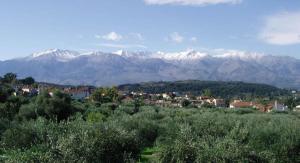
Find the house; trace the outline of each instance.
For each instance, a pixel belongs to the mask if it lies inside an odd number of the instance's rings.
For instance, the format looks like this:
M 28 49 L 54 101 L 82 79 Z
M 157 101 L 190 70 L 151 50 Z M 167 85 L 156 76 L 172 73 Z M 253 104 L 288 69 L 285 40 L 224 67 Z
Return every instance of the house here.
M 225 100 L 223 99 L 213 99 L 212 102 L 215 107 L 226 107 Z
M 278 103 L 278 101 L 275 101 L 273 105 L 273 110 L 278 111 L 287 111 L 288 109 L 288 107 L 282 104 Z
M 252 102 L 246 102 L 238 100 L 233 101 L 235 102 L 230 103 L 230 108 L 253 108 L 254 107 L 254 103 Z
M 170 95 L 166 93 L 163 93 L 162 95 L 163 99 L 167 100 L 171 100 L 172 99 Z
M 300 105 L 299 105 L 294 108 L 296 108 L 295 111 L 300 111 Z
M 39 90 L 35 88 L 29 86 L 25 86 L 21 88 L 22 94 L 25 95 L 34 96 L 39 94 Z

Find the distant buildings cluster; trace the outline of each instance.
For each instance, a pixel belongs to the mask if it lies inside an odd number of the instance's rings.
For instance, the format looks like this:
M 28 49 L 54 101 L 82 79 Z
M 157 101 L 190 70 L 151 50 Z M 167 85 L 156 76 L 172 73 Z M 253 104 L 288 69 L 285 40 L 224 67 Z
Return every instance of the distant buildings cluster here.
M 210 105 L 214 107 L 225 107 L 225 101 L 222 99 L 218 99 L 202 96 L 196 97 L 192 97 L 188 95 L 181 95 L 180 93 L 176 92 L 167 93 L 155 94 L 140 93 L 134 92 L 130 92 L 132 93 L 128 93 L 122 94 L 123 98 L 122 102 L 129 102 L 134 101 L 135 98 L 141 98 L 143 99 L 145 104 L 150 105 L 155 105 L 165 107 L 185 107 L 185 102 L 190 106 L 201 108 L 205 105 Z
M 127 94 L 126 93 L 121 95 L 123 95 L 123 100 L 122 100 L 124 103 L 133 102 L 135 98 L 140 98 L 144 99 L 144 103 L 148 105 L 153 105 L 165 107 L 185 107 L 185 101 L 187 101 L 188 105 L 188 106 L 193 107 L 200 108 L 204 107 L 225 108 L 237 109 L 240 108 L 251 108 L 256 109 L 262 112 L 279 111 L 287 111 L 288 107 L 283 104 L 282 104 L 275 100 L 270 102 L 266 104 L 263 104 L 258 102 L 238 100 L 235 100 L 226 104 L 226 101 L 223 99 L 210 97 L 208 96 L 196 96 L 196 97 L 185 94 L 186 95 L 181 95 L 181 94 L 177 92 L 157 94 L 152 94 L 133 92 L 131 92 Z
M 70 95 L 71 98 L 75 100 L 82 100 L 86 99 L 90 97 L 94 89 L 94 88 L 86 86 L 72 87 L 58 87 L 46 85 L 41 84 L 41 85 L 36 86 L 32 85 L 17 85 L 13 87 L 15 96 L 16 95 L 20 95 L 35 96 L 39 94 L 44 91 L 46 91 L 48 92 L 50 96 L 52 96 L 54 91 L 58 90 Z
M 279 111 L 287 111 L 288 109 L 288 107 L 283 104 L 278 103 L 278 101 L 269 102 L 268 104 L 264 104 L 256 102 L 250 102 L 238 100 L 234 100 L 230 105 L 229 108 L 254 108 L 263 112 L 271 112 L 272 110 Z
M 164 107 L 177 107 L 181 108 L 186 106 L 200 108 L 204 107 L 225 108 L 230 108 L 234 109 L 239 108 L 253 108 L 259 110 L 263 112 L 269 112 L 273 110 L 278 111 L 287 111 L 288 107 L 282 104 L 277 101 L 272 101 L 265 104 L 260 103 L 251 101 L 235 100 L 231 102 L 227 102 L 223 99 L 219 98 L 215 98 L 207 96 L 193 96 L 186 94 L 180 94 L 179 92 L 175 92 L 156 94 L 152 94 L 137 92 L 133 92 L 127 93 L 123 92 L 119 92 L 119 94 L 123 103 L 128 103 L 133 102 L 137 98 L 141 98 L 146 105 L 152 105 Z M 69 94 L 72 99 L 77 100 L 81 100 L 88 99 L 96 88 L 86 86 L 74 87 L 66 87 L 62 88 L 45 85 L 32 86 L 23 85 L 14 86 L 15 94 L 16 95 L 20 94 L 24 95 L 33 96 L 37 95 L 43 91 L 48 91 L 51 96 L 55 90 L 59 90 L 67 94 Z M 300 109 L 300 106 L 295 107 Z

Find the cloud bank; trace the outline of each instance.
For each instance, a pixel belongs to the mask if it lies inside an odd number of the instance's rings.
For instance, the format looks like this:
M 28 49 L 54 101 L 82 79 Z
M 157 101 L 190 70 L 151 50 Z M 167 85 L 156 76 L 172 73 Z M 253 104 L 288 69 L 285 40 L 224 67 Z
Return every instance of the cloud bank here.
M 259 38 L 265 42 L 269 44 L 280 45 L 285 45 L 300 44 L 300 11 L 298 12 L 285 12 L 277 14 L 270 16 L 265 19 L 264 25 L 259 35 Z
M 145 3 L 151 5 L 177 5 L 194 6 L 204 6 L 209 5 L 226 4 L 238 4 L 242 2 L 242 0 L 144 0 Z

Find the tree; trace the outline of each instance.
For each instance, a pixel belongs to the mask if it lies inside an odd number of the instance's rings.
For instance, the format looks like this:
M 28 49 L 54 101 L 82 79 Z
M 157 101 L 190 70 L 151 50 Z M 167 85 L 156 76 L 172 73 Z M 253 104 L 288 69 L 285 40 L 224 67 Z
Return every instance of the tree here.
M 117 88 L 116 87 L 108 88 L 104 88 L 100 87 L 102 88 L 97 88 L 93 93 L 91 97 L 93 101 L 100 104 L 112 102 L 115 102 L 118 98 L 119 97 Z
M 143 100 L 140 98 L 136 98 L 134 101 L 134 113 L 135 113 L 139 112 L 140 108 L 143 104 Z
M 8 84 L 14 83 L 17 79 L 17 75 L 13 73 L 7 73 L 6 75 L 5 73 L 3 80 L 5 83 L 10 83 Z
M 16 115 L 18 114 L 19 110 L 22 105 L 27 103 L 28 102 L 24 97 L 18 96 L 11 96 L 6 99 L 5 103 L 0 103 L 0 118 L 5 118 L 9 120 L 13 120 Z
M 189 100 L 185 99 L 184 99 L 181 104 L 183 108 L 184 107 L 188 107 L 191 103 Z
M 289 97 L 285 100 L 284 104 L 287 105 L 290 110 L 293 110 L 295 108 L 297 104 L 296 103 L 296 99 L 295 101 L 294 97 Z
M 27 85 L 33 85 L 35 82 L 34 78 L 30 77 L 28 77 L 22 80 L 21 81 L 22 84 Z
M 75 108 L 71 105 L 71 98 L 70 96 L 59 91 L 56 91 L 53 93 L 53 97 L 50 96 L 48 92 L 42 92 L 37 98 L 35 102 L 35 106 L 36 106 L 35 112 L 40 116 L 46 117 L 47 119 L 56 120 L 59 122 L 62 120 L 66 120 L 67 119 L 75 112 Z
M 212 93 L 210 89 L 206 89 L 203 91 L 203 95 L 208 97 L 212 97 Z
M 6 100 L 10 95 L 6 90 L 6 89 L 1 86 L 0 87 L 0 102 L 2 102 L 2 103 L 6 101 Z

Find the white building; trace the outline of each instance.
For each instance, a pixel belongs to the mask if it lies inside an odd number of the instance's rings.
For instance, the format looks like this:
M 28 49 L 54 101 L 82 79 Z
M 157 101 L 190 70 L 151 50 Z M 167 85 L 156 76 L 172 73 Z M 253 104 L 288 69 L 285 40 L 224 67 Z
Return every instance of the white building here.
M 275 101 L 274 105 L 273 106 L 273 110 L 278 111 L 287 111 L 288 109 L 288 107 L 282 104 L 279 104 L 278 101 Z

